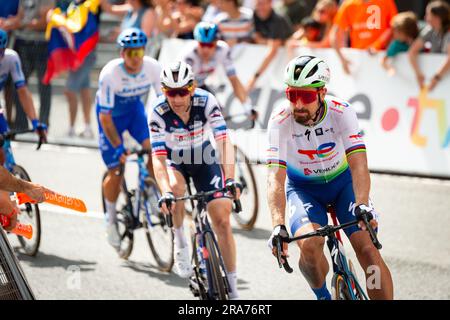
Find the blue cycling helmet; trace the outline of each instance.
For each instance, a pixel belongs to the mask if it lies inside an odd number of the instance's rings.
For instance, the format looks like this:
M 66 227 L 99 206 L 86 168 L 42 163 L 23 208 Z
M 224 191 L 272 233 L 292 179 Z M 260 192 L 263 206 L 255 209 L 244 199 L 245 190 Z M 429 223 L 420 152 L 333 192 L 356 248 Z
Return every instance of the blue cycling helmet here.
M 127 28 L 121 32 L 117 39 L 117 44 L 122 48 L 136 48 L 143 47 L 146 45 L 147 41 L 147 37 L 145 33 L 141 30 L 137 28 Z
M 8 36 L 7 32 L 2 29 L 0 29 L 0 49 L 3 49 L 7 47 L 8 40 Z
M 205 22 L 200 22 L 195 26 L 194 33 L 194 37 L 198 42 L 205 43 L 211 43 L 217 39 L 219 30 L 217 25 L 213 23 Z

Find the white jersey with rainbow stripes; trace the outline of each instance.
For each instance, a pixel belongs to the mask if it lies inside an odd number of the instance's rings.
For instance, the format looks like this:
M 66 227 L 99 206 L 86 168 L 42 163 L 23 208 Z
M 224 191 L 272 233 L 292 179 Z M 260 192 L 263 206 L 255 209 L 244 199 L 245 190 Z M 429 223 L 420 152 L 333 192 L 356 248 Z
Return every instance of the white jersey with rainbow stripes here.
M 290 105 L 285 105 L 275 109 L 272 113 L 268 126 L 269 146 L 267 153 L 267 165 L 276 166 L 287 168 L 287 175 L 291 182 L 298 184 L 326 183 L 332 180 L 348 169 L 347 157 L 351 154 L 358 152 L 365 152 L 366 148 L 360 132 L 356 113 L 349 103 L 345 101 L 332 96 L 325 96 L 325 112 L 320 121 L 313 126 L 305 126 L 298 123 L 294 120 Z

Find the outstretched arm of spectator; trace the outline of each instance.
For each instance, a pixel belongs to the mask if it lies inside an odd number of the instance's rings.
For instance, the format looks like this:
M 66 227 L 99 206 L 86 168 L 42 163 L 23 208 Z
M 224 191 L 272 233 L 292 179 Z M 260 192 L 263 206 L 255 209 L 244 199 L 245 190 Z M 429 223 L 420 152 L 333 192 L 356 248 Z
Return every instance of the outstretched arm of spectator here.
M 21 17 L 20 19 L 19 14 L 14 15 L 16 16 L 9 16 L 8 18 L 4 19 L 0 18 L 0 28 L 8 32 L 12 31 L 18 28 L 20 25 Z
M 148 9 L 143 16 L 141 24 L 141 28 L 147 36 L 147 37 L 151 37 L 155 26 L 156 24 L 156 15 L 155 10 L 151 9 Z
M 46 29 L 47 23 L 47 15 L 49 11 L 53 9 L 52 6 L 46 5 L 45 5 L 40 8 L 39 13 L 39 18 L 37 19 L 33 19 L 25 25 L 22 25 L 22 27 L 28 28 L 28 29 L 36 31 L 43 31 Z M 24 9 L 20 8 L 22 9 L 19 9 L 19 12 Z M 23 16 L 23 10 L 22 12 L 22 18 Z
M 417 58 L 424 45 L 424 43 L 422 39 L 421 38 L 417 38 L 413 43 L 409 49 L 408 53 L 409 59 L 415 73 L 418 84 L 421 89 L 425 86 L 424 85 L 425 78 L 420 68 L 418 63 Z
M 277 53 L 279 48 L 282 46 L 282 40 L 280 39 L 269 39 L 268 41 L 269 51 L 262 63 L 248 83 L 246 90 L 247 91 L 247 95 L 252 91 L 255 85 L 257 80 L 265 71 Z
M 342 64 L 343 69 L 345 73 L 349 75 L 351 74 L 349 66 L 350 65 L 350 61 L 345 58 L 341 50 L 343 41 L 343 38 L 345 34 L 344 30 L 339 27 L 336 25 L 332 27 L 331 36 L 331 42 L 334 49 L 335 49 L 338 56 Z
M 233 88 L 234 93 L 235 95 L 240 101 L 243 105 L 246 102 L 247 98 L 247 93 L 243 85 L 239 79 L 236 75 L 228 77 Z
M 447 48 L 447 58 L 443 65 L 439 68 L 438 72 L 434 75 L 428 87 L 428 88 L 430 91 L 434 89 L 434 88 L 438 83 L 445 75 L 450 69 L 450 43 Z

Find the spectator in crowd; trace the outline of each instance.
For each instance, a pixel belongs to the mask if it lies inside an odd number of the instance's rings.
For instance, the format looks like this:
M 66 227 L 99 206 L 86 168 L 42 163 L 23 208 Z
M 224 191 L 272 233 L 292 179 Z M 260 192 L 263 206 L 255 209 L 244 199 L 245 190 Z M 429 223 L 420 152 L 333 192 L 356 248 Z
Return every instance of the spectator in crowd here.
M 391 75 L 395 75 L 395 69 L 392 64 L 392 59 L 398 54 L 402 52 L 407 52 L 409 48 L 419 34 L 418 23 L 416 16 L 413 11 L 409 11 L 400 13 L 393 18 L 392 23 L 393 39 L 389 45 L 383 58 L 382 63 L 383 68 Z
M 345 73 L 350 74 L 350 61 L 343 55 L 342 50 L 344 34 L 348 33 L 351 48 L 360 49 L 365 49 L 371 51 L 385 49 L 391 37 L 392 32 L 391 27 L 391 20 L 397 13 L 397 9 L 394 0 L 344 0 L 339 8 L 334 21 L 334 25 L 332 31 L 332 44 L 335 49 L 342 64 L 343 69 Z
M 250 9 L 239 6 L 239 0 L 218 0 L 218 5 L 221 12 L 217 17 L 215 22 L 218 26 L 223 39 L 231 48 L 238 43 L 245 42 L 251 42 L 253 37 L 254 30 L 253 13 Z
M 410 47 L 409 52 L 409 57 L 415 73 L 419 85 L 421 89 L 425 87 L 425 77 L 420 68 L 417 61 L 417 56 L 422 49 L 426 52 L 439 53 L 447 54 L 447 58 L 443 64 L 437 71 L 432 78 L 428 86 L 428 90 L 433 90 L 434 88 L 450 69 L 450 4 L 440 0 L 429 3 L 426 9 L 426 17 L 427 26 L 421 31 L 419 36 Z
M 47 24 L 47 14 L 51 9 L 55 7 L 55 0 L 20 0 L 18 16 L 16 23 L 12 28 L 16 30 L 15 33 L 16 38 L 14 46 L 14 50 L 18 53 L 21 59 L 24 74 L 27 81 L 33 71 L 36 71 L 38 80 L 38 87 L 40 99 L 40 113 L 39 118 L 40 122 L 49 126 L 49 119 L 51 103 L 51 84 L 45 85 L 41 82 L 46 70 L 48 52 L 47 45 L 45 38 L 45 32 Z M 14 98 L 16 106 L 16 117 L 13 125 L 14 129 L 28 129 L 28 124 L 27 117 L 23 110 L 17 93 L 15 93 Z
M 269 47 L 269 51 L 263 61 L 249 81 L 246 88 L 248 94 L 253 89 L 259 77 L 262 75 L 278 52 L 278 50 L 291 35 L 293 31 L 291 23 L 284 17 L 276 13 L 273 9 L 271 0 L 255 0 L 255 9 L 254 16 L 255 32 L 254 39 L 255 43 L 267 45 Z
M 85 58 L 83 63 L 77 70 L 68 72 L 68 76 L 66 81 L 66 85 L 64 93 L 69 106 L 69 128 L 67 134 L 68 137 L 72 138 L 76 136 L 75 125 L 78 109 L 78 100 L 77 93 L 79 93 L 81 102 L 84 122 L 84 128 L 80 135 L 81 138 L 92 139 L 94 136 L 91 124 L 92 92 L 91 94 L 90 73 L 95 64 L 96 58 L 95 49 Z M 83 4 L 87 0 L 74 0 L 68 1 L 66 0 L 60 1 L 56 4 L 65 12 L 65 15 L 77 14 L 77 7 Z
M 294 30 L 300 29 L 302 20 L 310 16 L 312 12 L 312 8 L 308 11 L 308 6 L 305 0 L 283 0 L 276 3 L 275 11 L 289 20 L 290 20 L 293 26 Z
M 334 0 L 320 0 L 317 4 L 311 16 L 303 19 L 301 26 L 292 36 L 291 38 L 287 43 L 289 57 L 293 55 L 294 49 L 300 46 L 305 46 L 313 48 L 327 48 L 331 46 L 330 33 L 338 7 Z
M 205 12 L 202 18 L 202 21 L 207 22 L 213 23 L 216 19 L 218 15 L 222 11 L 220 11 L 218 3 L 221 0 L 207 0 L 208 4 L 206 7 L 206 8 Z
M 13 26 L 17 26 L 19 22 L 18 20 L 18 16 L 19 0 L 11 0 L 7 1 L 3 1 L 0 7 L 0 28 L 6 31 L 9 35 L 8 40 L 10 39 L 11 34 L 13 30 Z M 5 105 L 7 120 L 8 123 L 11 124 L 12 115 L 13 95 L 13 84 L 9 75 L 8 79 L 5 84 L 4 91 Z
M 194 39 L 193 32 L 196 24 L 201 21 L 201 19 L 204 13 L 204 9 L 200 5 L 198 0 L 175 0 L 175 3 L 167 3 L 163 2 L 159 11 L 162 14 L 159 18 L 159 24 L 160 30 L 170 37 L 174 37 L 182 39 Z

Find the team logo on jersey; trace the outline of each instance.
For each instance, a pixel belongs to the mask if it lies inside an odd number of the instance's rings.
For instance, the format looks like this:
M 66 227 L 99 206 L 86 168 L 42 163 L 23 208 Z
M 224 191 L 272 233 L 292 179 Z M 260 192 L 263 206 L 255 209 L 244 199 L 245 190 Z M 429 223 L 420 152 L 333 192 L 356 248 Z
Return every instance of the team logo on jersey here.
M 155 108 L 155 110 L 158 114 L 162 116 L 164 114 L 170 110 L 170 108 L 167 103 L 165 103 Z
M 320 159 L 329 157 L 330 156 L 334 153 L 334 149 L 336 145 L 335 143 L 331 142 L 327 143 L 325 143 L 321 145 L 315 150 L 307 150 L 299 149 L 297 153 L 308 156 L 310 160 L 314 160 L 316 158 L 313 156 L 317 156 Z
M 312 174 L 312 171 L 308 168 L 304 168 L 304 172 L 305 176 L 308 176 Z
M 203 97 L 202 96 L 198 97 L 194 97 L 193 100 L 193 105 L 198 106 L 203 106 L 205 105 L 207 101 L 207 97 Z
M 152 121 L 149 126 L 150 126 L 150 128 L 151 132 L 155 132 L 156 133 L 160 131 L 161 127 L 156 121 Z
M 310 136 L 311 132 L 308 128 L 305 133 L 306 137 L 307 135 L 307 140 L 310 141 Z
M 323 135 L 323 129 L 322 128 L 319 128 L 315 129 L 315 132 L 316 136 L 320 136 Z
M 341 101 L 331 100 L 331 101 L 334 105 L 335 106 L 331 106 L 331 109 L 340 113 L 343 113 L 344 109 L 350 106 L 349 105 L 349 104 L 343 101 Z
M 213 107 L 213 108 L 209 114 L 210 117 L 213 118 L 221 117 L 222 115 L 219 107 L 217 106 Z

